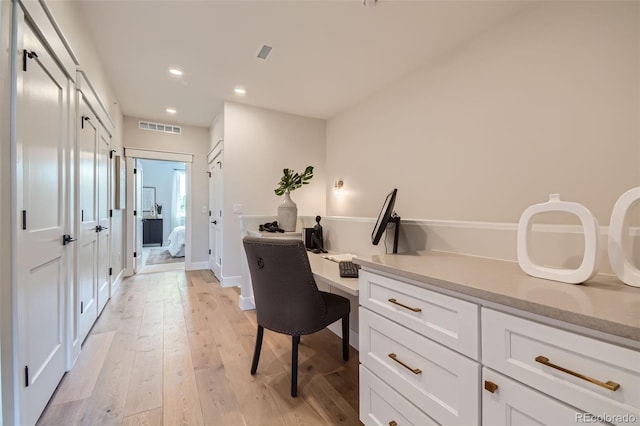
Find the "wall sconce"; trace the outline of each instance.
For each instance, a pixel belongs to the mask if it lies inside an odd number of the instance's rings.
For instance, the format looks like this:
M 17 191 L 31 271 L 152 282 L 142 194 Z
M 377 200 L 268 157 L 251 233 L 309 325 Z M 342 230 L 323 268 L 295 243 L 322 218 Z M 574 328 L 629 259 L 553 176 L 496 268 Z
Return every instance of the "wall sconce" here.
M 335 194 L 338 195 L 341 193 L 341 190 L 343 186 L 344 185 L 343 180 L 339 179 L 334 182 L 333 189 Z

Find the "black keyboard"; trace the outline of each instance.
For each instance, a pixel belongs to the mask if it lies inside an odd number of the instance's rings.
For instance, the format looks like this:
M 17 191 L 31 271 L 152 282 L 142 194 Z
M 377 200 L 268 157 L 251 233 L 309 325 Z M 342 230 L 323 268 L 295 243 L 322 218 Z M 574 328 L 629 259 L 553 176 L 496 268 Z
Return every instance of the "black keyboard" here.
M 358 278 L 358 272 L 359 266 L 350 261 L 342 261 L 338 263 L 340 275 L 341 277 L 352 278 Z

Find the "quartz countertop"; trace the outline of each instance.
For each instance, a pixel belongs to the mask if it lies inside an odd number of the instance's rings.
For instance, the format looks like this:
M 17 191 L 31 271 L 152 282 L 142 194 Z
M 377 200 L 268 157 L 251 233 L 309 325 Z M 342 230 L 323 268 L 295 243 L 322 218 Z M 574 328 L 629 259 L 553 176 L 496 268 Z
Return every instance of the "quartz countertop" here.
M 577 285 L 536 278 L 528 275 L 521 270 L 517 262 L 504 261 L 437 251 L 427 251 L 413 254 L 389 254 L 358 257 L 353 260 L 365 269 L 383 272 L 402 278 L 444 289 L 492 303 L 542 316 L 633 341 L 640 349 L 640 288 L 626 285 L 613 276 L 599 275 L 585 283 Z

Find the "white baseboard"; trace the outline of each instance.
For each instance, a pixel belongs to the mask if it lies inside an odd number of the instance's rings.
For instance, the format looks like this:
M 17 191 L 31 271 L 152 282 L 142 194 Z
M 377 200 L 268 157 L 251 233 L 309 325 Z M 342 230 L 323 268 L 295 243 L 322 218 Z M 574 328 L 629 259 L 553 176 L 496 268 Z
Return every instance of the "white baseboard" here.
M 113 282 L 112 281 L 111 288 L 111 295 L 112 295 L 116 292 L 120 285 L 124 277 L 124 274 L 125 270 L 121 270 L 118 274 Z
M 203 261 L 201 262 L 192 262 L 187 265 L 186 264 L 185 270 L 189 271 L 194 270 L 205 270 L 209 269 L 209 265 L 208 261 Z
M 252 297 L 246 297 L 241 295 L 239 298 L 239 306 L 241 310 L 254 310 L 255 308 L 255 303 Z
M 351 346 L 357 350 L 359 350 L 359 333 L 350 328 L 349 333 L 349 342 L 350 346 Z M 339 320 L 328 326 L 327 328 L 335 334 L 341 338 L 342 338 L 342 322 Z
M 221 286 L 226 288 L 227 287 L 240 287 L 241 283 L 241 276 L 233 276 L 231 277 L 223 277 L 221 281 Z

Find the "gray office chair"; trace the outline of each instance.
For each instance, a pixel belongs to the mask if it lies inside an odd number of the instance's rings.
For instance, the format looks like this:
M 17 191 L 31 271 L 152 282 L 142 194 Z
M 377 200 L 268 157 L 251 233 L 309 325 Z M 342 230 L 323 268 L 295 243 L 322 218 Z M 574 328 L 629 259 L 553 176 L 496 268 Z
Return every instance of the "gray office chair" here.
M 346 362 L 349 357 L 349 323 L 350 303 L 348 299 L 335 294 L 319 291 L 317 287 L 312 273 L 303 240 L 294 240 L 245 237 L 243 241 L 252 281 L 258 325 L 254 354 L 251 370 L 252 375 L 256 374 L 263 338 L 264 328 L 292 336 L 291 396 L 297 396 L 298 347 L 301 336 L 319 331 L 337 320 L 342 318 L 343 358 Z

